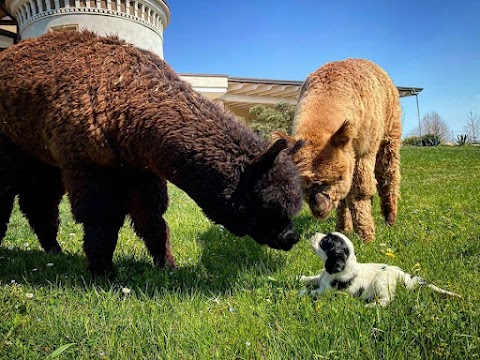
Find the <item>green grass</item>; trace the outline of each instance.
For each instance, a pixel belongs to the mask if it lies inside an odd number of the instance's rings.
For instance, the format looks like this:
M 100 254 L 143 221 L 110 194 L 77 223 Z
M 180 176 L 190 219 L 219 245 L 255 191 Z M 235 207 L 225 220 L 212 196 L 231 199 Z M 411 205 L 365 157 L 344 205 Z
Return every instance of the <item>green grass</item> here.
M 288 253 L 261 247 L 248 238 L 236 238 L 207 220 L 193 201 L 175 187 L 170 187 L 171 204 L 166 217 L 171 228 L 173 250 L 180 268 L 175 272 L 153 268 L 143 244 L 126 224 L 121 231 L 114 259 L 119 272 L 114 282 L 92 282 L 87 272 L 81 239 L 81 227 L 73 222 L 67 201 L 62 202 L 59 240 L 66 253 L 62 255 L 46 255 L 41 248 L 17 207 L 0 250 L 0 359 L 327 359 L 479 359 L 480 348 L 480 148 L 475 147 L 402 148 L 402 194 L 397 225 L 391 228 L 384 226 L 379 213 L 378 199 L 374 200 L 377 237 L 376 243 L 363 244 L 353 236 L 359 260 L 365 262 L 386 262 L 419 274 L 438 285 L 464 295 L 462 300 L 443 297 L 427 288 L 409 292 L 399 286 L 396 298 L 386 309 L 369 309 L 359 300 L 333 293 L 316 298 L 298 296 L 302 286 L 296 279 L 298 275 L 319 273 L 320 264 L 305 240 L 316 231 L 329 231 L 334 229 L 334 221 L 316 222 L 305 209 L 295 220 L 303 240 Z M 388 247 L 395 255 L 394 259 L 384 255 Z M 132 291 L 127 296 L 121 290 L 126 287 Z

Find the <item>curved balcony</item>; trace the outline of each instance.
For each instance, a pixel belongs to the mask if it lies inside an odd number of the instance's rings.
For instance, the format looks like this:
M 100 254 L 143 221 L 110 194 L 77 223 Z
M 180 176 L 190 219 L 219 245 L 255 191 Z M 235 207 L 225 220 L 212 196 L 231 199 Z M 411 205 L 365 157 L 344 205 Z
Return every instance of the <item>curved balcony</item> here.
M 52 29 L 63 28 L 69 28 L 88 29 L 100 34 L 116 34 L 120 37 L 142 48 L 153 51 L 163 57 L 163 32 L 170 20 L 170 11 L 166 3 L 161 0 L 5 0 L 5 6 L 16 19 L 19 25 L 21 39 L 38 36 Z

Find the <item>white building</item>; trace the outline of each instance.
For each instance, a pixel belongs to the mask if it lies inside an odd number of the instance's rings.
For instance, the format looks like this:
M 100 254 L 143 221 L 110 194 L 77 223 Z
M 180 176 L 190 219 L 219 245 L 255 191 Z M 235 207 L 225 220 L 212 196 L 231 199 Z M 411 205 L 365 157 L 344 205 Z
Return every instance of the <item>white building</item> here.
M 154 52 L 163 58 L 163 32 L 170 22 L 170 11 L 165 0 L 0 0 L 0 50 L 10 46 L 18 40 L 41 35 L 47 32 L 65 29 L 77 30 L 88 29 L 100 34 L 115 34 L 138 47 Z M 237 116 L 248 118 L 250 106 L 259 105 L 272 106 L 280 102 L 295 104 L 302 85 L 302 81 L 238 78 L 225 75 L 181 74 L 184 79 L 192 84 L 195 90 L 212 100 L 221 102 Z M 416 95 L 424 89 L 411 87 L 398 87 L 401 97 Z

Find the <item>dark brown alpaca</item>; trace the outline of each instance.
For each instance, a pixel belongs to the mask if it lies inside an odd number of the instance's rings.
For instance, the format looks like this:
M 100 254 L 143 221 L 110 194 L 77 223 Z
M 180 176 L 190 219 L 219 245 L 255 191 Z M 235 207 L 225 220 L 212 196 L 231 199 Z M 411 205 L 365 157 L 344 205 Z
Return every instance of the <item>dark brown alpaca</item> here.
M 212 220 L 223 225 L 236 236 L 249 235 L 258 242 L 277 249 L 289 250 L 299 239 L 290 220 L 300 210 L 302 195 L 296 167 L 282 150 L 286 148 L 286 140 L 280 140 L 271 146 L 230 114 L 192 90 L 163 60 L 149 52 L 140 50 L 113 37 L 101 38 L 89 32 L 78 33 L 65 31 L 27 40 L 0 54 L 0 132 L 32 157 L 61 170 L 64 186 L 69 195 L 75 219 L 84 225 L 84 249 L 93 275 L 113 272 L 112 258 L 119 231 L 126 214 L 130 215 L 136 232 L 143 239 L 157 266 L 176 266 L 170 249 L 168 227 L 163 217 L 168 202 L 166 180 L 170 181 L 188 193 Z

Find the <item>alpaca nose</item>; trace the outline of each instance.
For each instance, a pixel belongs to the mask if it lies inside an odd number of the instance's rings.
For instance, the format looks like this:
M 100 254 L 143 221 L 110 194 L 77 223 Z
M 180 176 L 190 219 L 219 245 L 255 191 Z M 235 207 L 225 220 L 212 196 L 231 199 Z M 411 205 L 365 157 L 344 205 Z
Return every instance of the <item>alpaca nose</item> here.
M 292 241 L 298 242 L 299 237 L 298 236 L 294 231 L 293 229 L 288 229 L 280 234 L 280 239 L 283 241 L 294 242 Z

